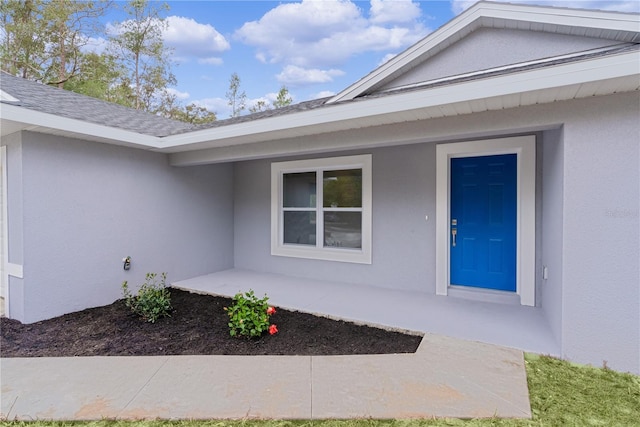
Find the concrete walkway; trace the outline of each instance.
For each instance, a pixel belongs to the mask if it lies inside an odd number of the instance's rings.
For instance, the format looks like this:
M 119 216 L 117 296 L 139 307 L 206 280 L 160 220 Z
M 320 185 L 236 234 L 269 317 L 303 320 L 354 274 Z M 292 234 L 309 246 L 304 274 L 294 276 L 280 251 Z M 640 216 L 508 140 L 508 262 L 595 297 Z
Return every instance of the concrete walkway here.
M 178 356 L 142 357 L 17 358 L 0 359 L 1 419 L 94 420 L 106 418 L 131 419 L 225 419 L 248 418 L 313 419 L 366 417 L 379 418 L 453 417 L 460 418 L 491 417 L 531 417 L 523 352 L 498 346 L 426 334 L 416 354 L 341 356 Z

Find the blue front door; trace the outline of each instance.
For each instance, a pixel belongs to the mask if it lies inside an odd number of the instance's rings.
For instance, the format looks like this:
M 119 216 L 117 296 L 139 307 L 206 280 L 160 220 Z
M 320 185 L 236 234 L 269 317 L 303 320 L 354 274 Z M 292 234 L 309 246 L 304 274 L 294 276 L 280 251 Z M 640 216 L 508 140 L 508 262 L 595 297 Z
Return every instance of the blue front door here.
M 450 217 L 450 284 L 516 292 L 516 286 L 517 158 L 516 154 L 456 158 L 451 158 Z

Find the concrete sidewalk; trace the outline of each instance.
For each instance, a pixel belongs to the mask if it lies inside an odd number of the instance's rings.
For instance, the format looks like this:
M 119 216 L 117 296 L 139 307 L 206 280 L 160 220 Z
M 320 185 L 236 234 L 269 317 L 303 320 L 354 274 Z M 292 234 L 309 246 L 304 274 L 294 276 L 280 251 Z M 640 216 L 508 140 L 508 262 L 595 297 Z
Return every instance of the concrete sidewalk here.
M 427 334 L 415 354 L 343 356 L 170 356 L 148 357 L 0 358 L 1 419 L 93 420 L 106 418 L 129 419 L 220 419 L 243 418 L 312 419 L 369 417 L 373 418 L 478 417 L 531 417 L 523 353 L 515 349 Z

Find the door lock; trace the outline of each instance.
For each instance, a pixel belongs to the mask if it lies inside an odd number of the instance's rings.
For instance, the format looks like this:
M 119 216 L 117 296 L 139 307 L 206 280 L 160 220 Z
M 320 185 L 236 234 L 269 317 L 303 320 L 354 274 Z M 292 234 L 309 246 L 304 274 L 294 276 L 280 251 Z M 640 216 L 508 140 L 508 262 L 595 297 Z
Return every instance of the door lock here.
M 452 246 L 454 247 L 456 246 L 456 242 L 457 228 L 451 228 L 452 240 Z M 451 225 L 453 226 L 457 226 L 457 219 L 453 219 L 452 217 L 451 221 Z

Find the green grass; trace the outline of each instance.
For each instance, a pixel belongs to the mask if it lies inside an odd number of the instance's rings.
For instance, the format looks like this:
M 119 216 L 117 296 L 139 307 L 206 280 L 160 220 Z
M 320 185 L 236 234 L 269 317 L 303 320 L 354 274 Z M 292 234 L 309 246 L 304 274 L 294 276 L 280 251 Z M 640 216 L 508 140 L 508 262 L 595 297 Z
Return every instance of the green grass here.
M 251 420 L 231 421 L 212 420 L 208 421 L 144 421 L 136 422 L 118 421 L 72 422 L 5 422 L 0 425 L 14 427 L 193 427 L 201 426 L 210 427 L 406 427 L 453 426 L 474 427 L 499 426 L 640 426 L 640 377 L 607 369 L 576 365 L 553 358 L 527 354 L 525 358 L 533 419 L 529 420 L 498 419 L 466 420 L 450 419 L 428 420 L 405 420 L 287 421 L 255 421 Z

